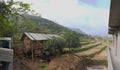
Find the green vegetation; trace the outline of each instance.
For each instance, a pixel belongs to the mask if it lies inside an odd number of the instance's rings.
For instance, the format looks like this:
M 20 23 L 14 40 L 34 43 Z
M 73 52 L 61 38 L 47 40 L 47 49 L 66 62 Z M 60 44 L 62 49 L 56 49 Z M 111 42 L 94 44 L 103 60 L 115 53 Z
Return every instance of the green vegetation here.
M 102 65 L 107 66 L 108 66 L 108 61 L 106 60 L 92 60 L 91 63 L 87 63 L 90 65 L 97 65 L 95 66 L 100 65 L 104 66 Z
M 51 34 L 55 34 L 59 35 L 64 38 L 68 35 L 66 34 L 69 33 L 69 34 L 72 33 L 76 34 L 74 36 L 77 34 L 79 40 L 83 40 L 81 39 L 84 38 L 87 40 L 89 36 L 89 35 L 86 34 L 82 32 L 77 32 L 71 29 L 58 24 L 58 23 L 55 22 L 41 17 L 31 15 L 27 14 L 23 14 L 26 18 L 31 19 L 26 21 L 28 22 L 26 22 L 21 19 L 19 19 L 21 20 L 17 22 L 18 24 L 17 23 L 17 28 L 18 30 L 16 34 L 15 32 L 14 38 L 15 40 L 19 40 L 23 32 L 31 32 L 40 33 Z
M 75 51 L 80 51 L 78 52 L 85 51 L 94 47 L 101 45 L 103 43 L 96 43 L 98 44 L 91 45 L 91 46 L 79 49 L 75 49 Z
M 6 3 L 3 1 L 1 1 L 0 6 L 0 16 L 1 14 L 0 19 L 0 36 L 14 36 L 12 35 L 16 32 L 17 28 L 16 26 L 17 24 L 17 20 L 18 22 L 20 16 L 20 18 L 24 18 L 23 15 L 22 15 L 19 13 L 26 12 L 30 11 L 30 5 L 22 2 L 15 2 L 12 0 L 8 0 L 10 1 Z M 15 7 L 16 6 L 18 7 Z
M 61 54 L 62 54 L 64 46 L 64 44 L 65 44 L 63 39 L 61 38 L 55 38 L 51 39 L 46 42 L 45 43 L 43 48 L 44 50 L 44 55 L 49 57 L 54 56 Z
M 88 55 L 85 56 L 91 58 L 92 58 L 97 54 L 101 53 L 107 46 L 105 46 L 100 49 L 100 50 Z
M 96 42 L 94 41 L 90 42 L 81 42 L 81 45 L 86 45 L 91 44 Z
M 80 45 L 80 41 L 79 37 L 80 37 L 78 33 L 74 32 L 69 32 L 65 33 L 64 37 L 66 45 L 66 47 L 68 47 L 70 52 L 71 48 L 76 48 L 82 46 Z
M 70 51 L 66 50 L 65 49 L 64 53 L 73 53 L 85 51 L 95 47 L 101 45 L 103 43 L 95 43 L 97 44 L 90 45 L 86 47 L 82 48 L 76 48 Z
M 106 55 L 100 56 L 103 55 L 99 53 L 101 53 L 107 48 L 106 44 L 103 44 L 102 42 L 102 44 L 87 50 L 83 51 L 84 52 L 72 53 L 75 55 L 79 57 L 84 57 L 86 61 L 85 63 L 89 66 L 99 65 L 103 65 L 107 66 L 107 60 L 106 56 L 108 55 L 104 56 Z M 86 48 L 92 45 L 95 45 L 93 44 L 88 44 L 87 46 L 85 45 L 82 47 L 80 48 Z M 90 53 L 87 52 L 89 51 Z M 93 48 L 93 52 L 92 50 Z M 98 55 L 98 59 L 97 57 Z M 95 51 L 95 49 L 96 49 L 96 50 Z M 90 52 L 90 51 L 91 51 L 92 52 Z M 81 54 L 82 53 L 84 54 Z M 100 54 L 100 55 L 99 56 L 99 54 Z M 96 56 L 95 57 L 95 55 L 96 55 Z M 101 58 L 100 59 L 100 57 L 101 57 Z
M 38 68 L 37 70 L 47 70 L 48 63 L 41 63 Z
M 14 40 L 20 40 L 21 37 L 23 32 L 30 32 L 45 33 L 45 34 L 48 33 L 57 34 L 64 38 L 65 39 L 66 47 L 73 48 L 80 47 L 80 42 L 81 38 L 87 38 L 91 37 L 81 31 L 71 30 L 71 29 L 60 25 L 55 22 L 52 21 L 47 19 L 42 18 L 38 16 L 36 16 L 25 14 L 20 14 L 20 13 L 32 11 L 30 9 L 30 5 L 22 2 L 15 2 L 12 0 L 11 0 L 7 3 L 2 2 L 4 3 L 2 3 L 0 8 L 1 10 L 0 9 L 0 14 L 4 16 L 0 16 L 1 23 L 0 28 L 1 32 L 0 30 L 0 36 L 13 36 Z M 18 7 L 13 7 L 16 6 Z

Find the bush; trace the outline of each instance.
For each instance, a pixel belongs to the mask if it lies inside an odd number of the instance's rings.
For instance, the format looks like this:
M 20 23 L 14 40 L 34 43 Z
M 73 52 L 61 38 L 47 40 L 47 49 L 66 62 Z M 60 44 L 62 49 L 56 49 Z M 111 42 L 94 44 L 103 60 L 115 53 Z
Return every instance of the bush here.
M 49 56 L 55 56 L 62 53 L 63 52 L 64 44 L 65 44 L 63 39 L 61 38 L 55 38 L 48 40 L 44 45 L 44 49 L 43 47 L 44 51 L 44 55 L 51 57 Z
M 74 32 L 70 31 L 72 32 L 68 32 L 64 34 L 64 35 L 66 46 L 67 48 L 68 46 L 70 52 L 71 48 L 76 48 L 81 46 L 80 41 L 79 37 L 80 39 L 80 37 L 78 33 Z

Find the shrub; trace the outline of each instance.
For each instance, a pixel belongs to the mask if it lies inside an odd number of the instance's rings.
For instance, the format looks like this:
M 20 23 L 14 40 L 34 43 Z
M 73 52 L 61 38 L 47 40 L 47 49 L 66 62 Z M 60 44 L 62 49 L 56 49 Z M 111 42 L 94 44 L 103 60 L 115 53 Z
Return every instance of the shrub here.
M 55 56 L 62 53 L 63 52 L 64 44 L 65 44 L 63 39 L 61 38 L 55 38 L 48 40 L 44 45 L 44 49 L 43 47 L 44 51 L 44 55 L 51 57 L 49 56 Z

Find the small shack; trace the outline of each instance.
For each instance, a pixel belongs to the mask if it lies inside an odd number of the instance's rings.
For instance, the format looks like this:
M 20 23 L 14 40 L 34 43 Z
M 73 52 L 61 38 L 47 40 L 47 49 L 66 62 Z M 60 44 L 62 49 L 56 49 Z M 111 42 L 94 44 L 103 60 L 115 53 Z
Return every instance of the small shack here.
M 29 57 L 29 55 L 33 57 L 34 56 L 42 56 L 42 50 L 44 42 L 46 42 L 48 40 L 54 38 L 52 37 L 58 38 L 56 37 L 60 37 L 60 36 L 53 34 L 46 34 L 32 33 L 24 32 L 21 38 L 22 43 L 23 41 L 24 47 L 24 52 L 25 52 L 27 57 Z M 32 52 L 31 53 L 31 51 L 32 51 Z
M 0 40 L 0 70 L 13 70 L 13 50 L 10 48 L 12 48 L 11 43 L 12 43 L 12 39 L 9 37 L 1 37 Z

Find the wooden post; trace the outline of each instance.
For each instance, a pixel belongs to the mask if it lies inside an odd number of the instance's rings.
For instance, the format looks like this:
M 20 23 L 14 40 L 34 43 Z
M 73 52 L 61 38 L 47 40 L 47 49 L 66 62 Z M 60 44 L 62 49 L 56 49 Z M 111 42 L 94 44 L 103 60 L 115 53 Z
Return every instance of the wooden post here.
M 33 43 L 32 45 L 33 42 L 31 40 L 30 44 L 31 42 L 31 46 L 32 58 L 33 61 L 34 57 L 34 53 L 33 50 L 34 52 L 33 47 Z

